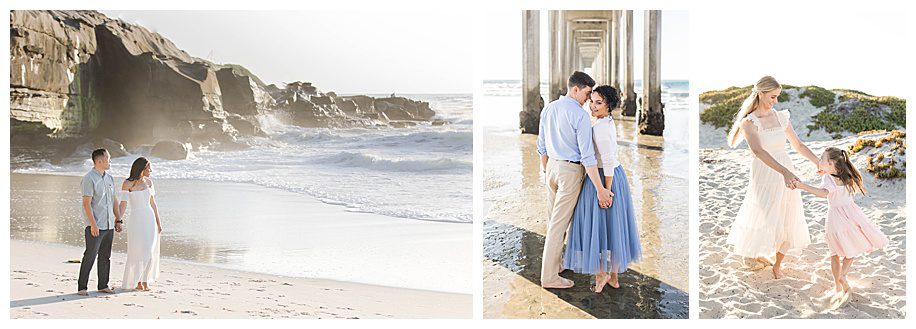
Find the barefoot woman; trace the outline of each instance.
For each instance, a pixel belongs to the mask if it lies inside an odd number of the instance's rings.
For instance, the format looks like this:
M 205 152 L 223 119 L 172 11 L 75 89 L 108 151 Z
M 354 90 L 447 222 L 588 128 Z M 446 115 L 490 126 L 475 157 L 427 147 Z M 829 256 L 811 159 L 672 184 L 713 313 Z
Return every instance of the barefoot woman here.
M 631 263 L 638 261 L 641 257 L 641 248 L 636 218 L 625 170 L 617 158 L 617 141 L 616 128 L 609 113 L 619 105 L 620 98 L 618 90 L 610 86 L 598 86 L 592 92 L 589 105 L 592 115 L 597 119 L 593 127 L 593 137 L 601 182 L 612 194 L 612 202 L 610 208 L 602 208 L 596 194 L 596 189 L 592 180 L 584 180 L 572 218 L 564 260 L 564 267 L 579 273 L 596 274 L 594 292 L 601 293 L 605 285 L 619 289 L 618 274 L 626 271 Z
M 776 112 L 773 108 L 781 91 L 781 86 L 774 78 L 766 76 L 757 81 L 751 93 L 741 106 L 728 137 L 728 145 L 735 148 L 742 139 L 746 140 L 753 155 L 750 165 L 749 180 L 746 194 L 731 228 L 727 241 L 734 246 L 734 253 L 747 258 L 755 258 L 764 263 L 769 263 L 768 257 L 775 255 L 772 271 L 776 279 L 783 277 L 781 266 L 786 253 L 806 247 L 811 242 L 802 207 L 800 191 L 794 189 L 794 182 L 799 179 L 792 173 L 795 169 L 786 151 L 786 140 L 800 154 L 817 165 L 818 160 L 812 151 L 801 142 L 790 124 L 788 110 Z

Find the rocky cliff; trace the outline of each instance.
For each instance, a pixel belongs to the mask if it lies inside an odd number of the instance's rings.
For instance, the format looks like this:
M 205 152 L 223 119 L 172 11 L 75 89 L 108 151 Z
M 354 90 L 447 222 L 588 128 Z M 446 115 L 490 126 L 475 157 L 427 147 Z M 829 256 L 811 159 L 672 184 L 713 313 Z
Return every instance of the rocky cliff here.
M 12 143 L 15 147 L 39 143 L 67 145 L 109 139 L 123 143 L 130 148 L 166 140 L 177 141 L 192 146 L 238 147 L 238 137 L 263 134 L 254 116 L 273 111 L 286 112 L 295 124 L 310 127 L 342 127 L 368 125 L 406 126 L 430 120 L 435 114 L 426 103 L 400 97 L 376 98 L 366 96 L 340 97 L 331 92 L 323 93 L 307 82 L 293 82 L 283 86 L 267 85 L 242 66 L 214 64 L 191 56 L 164 37 L 141 26 L 130 24 L 93 11 L 11 11 L 10 43 L 11 93 L 10 114 Z

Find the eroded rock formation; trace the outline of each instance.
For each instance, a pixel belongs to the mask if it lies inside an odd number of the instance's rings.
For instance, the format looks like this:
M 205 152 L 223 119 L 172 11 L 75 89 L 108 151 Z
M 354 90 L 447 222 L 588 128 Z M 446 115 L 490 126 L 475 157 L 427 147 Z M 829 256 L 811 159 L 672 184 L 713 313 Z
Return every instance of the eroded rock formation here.
M 295 124 L 307 127 L 345 127 L 375 125 L 401 127 L 431 120 L 435 114 L 426 103 L 399 97 L 339 96 L 332 92 L 323 92 L 309 82 L 291 82 L 281 87 L 265 84 L 241 65 L 220 65 L 193 57 L 162 36 L 141 26 L 130 24 L 93 11 L 11 11 L 11 62 L 11 102 L 10 107 L 11 137 L 14 147 L 43 144 L 78 145 L 107 138 L 130 149 L 167 140 L 196 147 L 212 146 L 218 149 L 234 149 L 241 146 L 237 138 L 244 136 L 264 136 L 256 116 L 273 111 L 285 111 Z

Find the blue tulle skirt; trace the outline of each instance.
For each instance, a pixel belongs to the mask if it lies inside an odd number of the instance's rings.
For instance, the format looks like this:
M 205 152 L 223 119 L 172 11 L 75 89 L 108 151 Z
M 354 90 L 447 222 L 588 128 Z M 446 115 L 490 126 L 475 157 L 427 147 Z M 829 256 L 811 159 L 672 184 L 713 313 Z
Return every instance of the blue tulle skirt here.
M 613 202 L 610 208 L 602 209 L 599 205 L 594 185 L 590 179 L 585 178 L 571 222 L 564 259 L 564 267 L 579 273 L 595 274 L 599 271 L 622 273 L 626 271 L 629 265 L 641 258 L 641 249 L 633 204 L 627 178 L 622 166 L 617 166 L 614 170 L 612 186 Z M 602 184 L 606 184 L 603 169 L 599 168 Z

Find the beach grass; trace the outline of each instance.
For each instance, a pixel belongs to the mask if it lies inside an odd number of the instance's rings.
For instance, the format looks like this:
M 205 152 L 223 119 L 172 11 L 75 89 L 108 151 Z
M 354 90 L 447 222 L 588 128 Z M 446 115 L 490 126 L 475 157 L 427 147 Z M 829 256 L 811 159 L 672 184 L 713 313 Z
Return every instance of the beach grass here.
M 815 86 L 807 86 L 802 89 L 804 90 L 799 94 L 799 97 L 804 98 L 808 98 L 809 102 L 814 106 L 820 108 L 824 108 L 835 103 L 835 94 L 831 91 L 821 87 Z
M 874 153 L 867 156 L 867 162 L 866 171 L 873 174 L 876 179 L 906 178 L 906 132 L 894 130 L 887 135 L 879 138 L 858 138 L 854 144 L 849 146 L 850 153 L 856 153 L 870 149 L 875 149 Z

